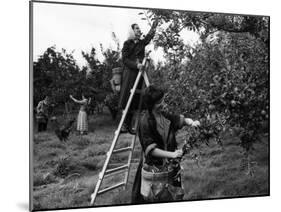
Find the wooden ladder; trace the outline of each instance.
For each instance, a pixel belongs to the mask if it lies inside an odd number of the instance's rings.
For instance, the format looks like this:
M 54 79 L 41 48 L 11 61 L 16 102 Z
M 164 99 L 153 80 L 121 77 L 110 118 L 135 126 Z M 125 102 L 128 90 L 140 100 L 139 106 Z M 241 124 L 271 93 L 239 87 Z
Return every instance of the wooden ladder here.
M 132 157 L 136 141 L 138 134 L 138 127 L 141 110 L 142 98 L 143 94 L 143 90 L 138 90 L 137 87 L 142 75 L 146 86 L 149 86 L 149 83 L 146 71 L 144 70 L 147 68 L 149 57 L 149 53 L 152 51 L 149 51 L 145 56 L 142 63 L 144 67 L 139 71 L 133 87 L 130 91 L 130 95 L 127 103 L 125 108 L 122 112 L 122 116 L 117 129 L 114 134 L 113 141 L 109 150 L 106 155 L 107 155 L 105 162 L 101 171 L 98 176 L 98 180 L 96 184 L 94 192 L 91 195 L 91 200 L 90 205 L 93 206 L 95 202 L 97 195 L 99 195 L 117 188 L 122 187 L 126 188 L 128 181 L 130 170 Z M 116 149 L 115 148 L 119 138 L 121 128 L 124 122 L 132 101 L 135 93 L 140 93 L 140 98 L 134 129 L 136 130 L 136 134 L 133 137 L 130 145 L 127 147 Z M 128 152 L 128 162 L 125 164 L 115 168 L 109 169 L 108 168 L 109 163 L 111 158 L 113 154 L 122 153 L 124 152 Z M 109 187 L 100 190 L 103 181 L 105 177 L 111 176 L 117 173 L 122 173 L 125 172 L 125 179 L 121 182 Z

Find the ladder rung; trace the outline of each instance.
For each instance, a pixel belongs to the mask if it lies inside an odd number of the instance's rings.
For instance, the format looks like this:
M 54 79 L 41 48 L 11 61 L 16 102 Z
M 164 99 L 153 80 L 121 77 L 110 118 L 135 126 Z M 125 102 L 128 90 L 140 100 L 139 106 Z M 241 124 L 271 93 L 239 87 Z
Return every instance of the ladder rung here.
M 113 151 L 113 153 L 118 153 L 128 151 L 133 149 L 130 147 L 124 147 L 126 148 L 121 148 Z
M 125 169 L 128 169 L 129 165 L 128 167 L 128 164 L 125 165 L 111 169 L 110 169 L 105 172 L 105 174 L 109 174 L 115 172 Z
M 125 184 L 125 182 L 121 182 L 121 183 L 115 185 L 104 189 L 99 191 L 98 194 L 101 194 L 106 192 L 112 190 L 121 186 L 124 186 Z
M 104 175 L 105 178 L 107 178 L 118 175 L 119 174 L 124 173 L 124 170 L 120 170 L 118 171 Z

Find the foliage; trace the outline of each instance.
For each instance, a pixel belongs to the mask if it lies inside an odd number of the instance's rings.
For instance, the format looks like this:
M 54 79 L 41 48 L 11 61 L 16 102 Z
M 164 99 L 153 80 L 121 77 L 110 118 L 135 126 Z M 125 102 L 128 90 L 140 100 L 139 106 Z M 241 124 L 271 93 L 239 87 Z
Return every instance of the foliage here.
M 34 104 L 36 105 L 39 101 L 43 99 L 45 95 L 51 95 L 56 103 L 61 104 L 68 100 L 69 94 L 73 93 L 74 95 L 77 94 L 82 85 L 81 84 L 82 79 L 84 79 L 85 75 L 85 70 L 80 70 L 75 61 L 71 53 L 67 53 L 63 48 L 61 53 L 56 50 L 55 46 L 52 46 L 45 51 L 33 65 L 34 69 L 34 79 L 33 83 L 34 89 Z
M 111 92 L 111 88 L 109 80 L 111 79 L 112 69 L 121 66 L 120 57 L 120 45 L 115 33 L 112 33 L 112 38 L 118 48 L 114 49 L 110 48 L 104 50 L 101 44 L 101 50 L 104 57 L 103 61 L 98 60 L 96 57 L 96 49 L 92 48 L 90 52 L 81 52 L 83 57 L 87 62 L 87 67 L 79 67 L 73 57 L 72 53 L 67 53 L 65 49 L 58 51 L 55 46 L 50 47 L 39 57 L 38 61 L 33 63 L 34 69 L 34 106 L 47 95 L 52 97 L 53 102 L 62 107 L 67 102 L 69 102 L 69 95 L 71 94 L 80 99 L 82 94 L 83 94 L 92 98 L 90 109 L 94 108 L 105 100 L 107 94 Z
M 109 109 L 112 114 L 113 119 L 115 119 L 117 111 L 116 106 L 111 101 L 107 101 L 112 98 L 112 92 L 110 84 L 110 80 L 112 76 L 112 70 L 117 67 L 121 67 L 121 62 L 120 57 L 121 53 L 119 41 L 114 32 L 112 32 L 112 38 L 116 45 L 116 49 L 109 48 L 105 50 L 104 49 L 101 43 L 100 47 L 104 60 L 102 63 L 96 59 L 96 51 L 93 47 L 90 53 L 86 53 L 82 51 L 82 55 L 86 60 L 88 64 L 89 69 L 88 78 L 91 82 L 89 86 L 94 96 L 95 102 L 94 100 L 93 104 L 98 103 L 104 103 Z
M 269 83 L 268 32 L 268 17 L 263 17 L 202 13 L 196 13 L 160 10 L 153 10 L 146 13 L 146 17 L 150 22 L 157 18 L 162 25 L 158 31 L 158 37 L 155 41 L 155 45 L 163 48 L 165 54 L 166 62 L 164 66 L 158 66 L 155 74 L 151 74 L 154 81 L 163 82 L 168 92 L 165 97 L 165 101 L 170 106 L 170 110 L 185 114 L 201 121 L 202 125 L 198 130 L 189 134 L 188 141 L 193 144 L 208 143 L 208 139 L 215 138 L 221 146 L 220 132 L 228 127 L 232 128 L 236 127 L 241 140 L 240 145 L 247 151 L 251 151 L 254 141 L 258 140 L 258 136 L 267 131 L 261 126 L 269 120 L 269 92 L 268 87 Z M 189 30 L 196 31 L 200 36 L 200 40 L 195 47 L 183 43 L 179 33 L 183 30 Z
M 260 133 L 267 132 L 263 125 L 268 122 L 269 114 L 269 92 L 268 88 L 269 60 L 268 52 L 269 48 L 269 17 L 264 17 L 241 15 L 231 15 L 208 13 L 194 13 L 178 11 L 160 10 L 151 10 L 140 14 L 142 18 L 150 23 L 156 19 L 160 22 L 154 41 L 155 47 L 162 47 L 165 55 L 165 63 L 157 65 L 154 72 L 149 74 L 150 79 L 168 90 L 165 99 L 172 111 L 176 111 L 200 120 L 203 125 L 199 130 L 199 134 L 194 134 L 194 139 L 199 143 L 215 137 L 220 144 L 219 133 L 227 127 L 236 128 L 241 140 L 241 145 L 247 152 L 251 149 L 253 141 L 257 140 Z M 92 104 L 105 101 L 109 107 L 116 100 L 112 97 L 110 85 L 111 72 L 113 68 L 121 66 L 120 55 L 120 45 L 116 35 L 112 32 L 112 38 L 116 45 L 115 49 L 111 48 L 104 50 L 102 44 L 100 47 L 105 60 L 101 62 L 96 57 L 96 51 L 93 47 L 89 53 L 82 51 L 82 55 L 88 63 L 88 67 L 78 68 L 72 55 L 63 50 L 59 52 L 53 47 L 48 48 L 34 65 L 34 102 L 38 102 L 45 94 L 52 94 L 54 101 L 60 104 L 68 101 L 68 94 L 81 95 L 85 90 L 93 96 Z M 194 46 L 184 43 L 181 33 L 185 30 L 193 30 L 201 36 L 199 42 Z M 115 113 L 117 108 L 111 107 Z
M 204 40 L 211 34 L 217 31 L 221 31 L 233 33 L 248 33 L 255 37 L 260 39 L 264 42 L 268 44 L 269 40 L 269 18 L 267 17 L 244 15 L 232 15 L 215 13 L 193 12 L 183 11 L 161 10 L 150 10 L 145 13 L 145 18 L 143 19 L 148 19 L 148 22 L 152 21 L 156 19 L 160 20 L 160 24 L 169 24 L 165 32 L 173 32 L 176 37 L 184 29 L 190 30 L 199 33 L 202 40 Z M 171 42 L 175 42 L 174 38 Z M 166 36 L 163 32 L 162 35 Z
M 105 104 L 109 109 L 112 116 L 112 119 L 115 120 L 117 116 L 118 111 L 118 107 L 119 95 L 118 93 L 112 93 L 107 95 L 104 102 L 105 102 Z
M 87 52 L 82 51 L 82 55 L 87 62 L 89 68 L 88 79 L 91 79 L 92 85 L 91 83 L 91 87 L 95 89 L 92 90 L 100 90 L 109 92 L 111 89 L 109 80 L 111 79 L 112 75 L 112 69 L 121 66 L 120 53 L 121 55 L 120 45 L 118 39 L 115 34 L 116 33 L 112 32 L 112 38 L 113 40 L 116 44 L 117 48 L 115 49 L 109 48 L 105 50 L 104 49 L 102 44 L 100 44 L 100 48 L 105 61 L 101 62 L 97 59 L 96 58 L 96 52 L 95 48 L 92 48 L 90 53 L 85 53 Z

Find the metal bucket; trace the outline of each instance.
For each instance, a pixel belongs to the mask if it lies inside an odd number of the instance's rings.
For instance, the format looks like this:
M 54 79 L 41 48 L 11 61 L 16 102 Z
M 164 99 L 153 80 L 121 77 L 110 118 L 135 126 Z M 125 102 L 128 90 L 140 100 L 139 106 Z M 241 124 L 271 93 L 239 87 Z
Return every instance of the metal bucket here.
M 173 179 L 174 178 L 176 174 L 175 170 L 164 171 L 160 172 L 149 172 L 144 169 L 142 169 L 141 189 L 141 193 L 145 200 L 150 202 L 167 201 L 182 200 L 184 195 L 184 191 L 182 187 L 174 186 Z

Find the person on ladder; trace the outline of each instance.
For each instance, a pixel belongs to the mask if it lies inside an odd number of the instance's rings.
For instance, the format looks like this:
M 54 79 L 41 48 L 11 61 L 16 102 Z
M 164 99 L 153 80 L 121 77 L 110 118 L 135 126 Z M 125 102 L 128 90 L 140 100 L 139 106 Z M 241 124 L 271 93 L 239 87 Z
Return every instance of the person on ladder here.
M 129 37 L 124 43 L 122 50 L 123 73 L 121 89 L 119 102 L 118 107 L 124 110 L 130 95 L 130 91 L 133 86 L 139 71 L 142 67 L 142 62 L 144 58 L 145 54 L 145 46 L 148 45 L 154 36 L 158 22 L 156 19 L 153 23 L 151 28 L 147 35 L 142 39 L 140 39 L 142 33 L 137 23 L 130 26 Z M 135 135 L 135 131 L 132 128 L 132 120 L 134 111 L 138 109 L 138 107 L 140 96 L 139 94 L 135 94 L 132 102 L 121 130 L 122 133 L 128 132 Z M 139 83 L 137 89 L 141 89 L 143 85 L 143 79 L 142 77 Z

